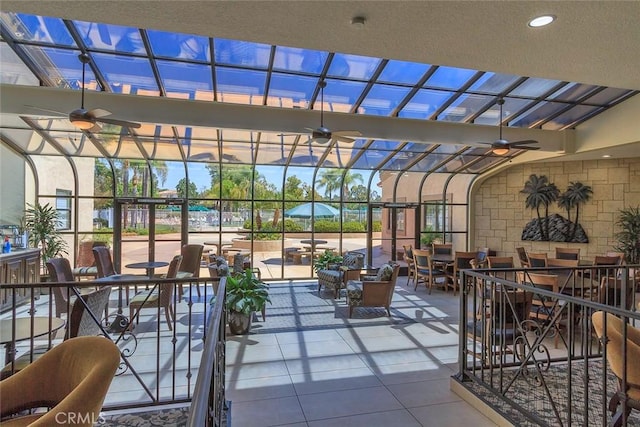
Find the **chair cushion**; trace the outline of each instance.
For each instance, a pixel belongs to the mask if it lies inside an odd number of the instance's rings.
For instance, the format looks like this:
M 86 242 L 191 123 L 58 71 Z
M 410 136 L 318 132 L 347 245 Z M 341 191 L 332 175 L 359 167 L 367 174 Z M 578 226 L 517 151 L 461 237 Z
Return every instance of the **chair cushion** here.
M 380 267 L 376 276 L 376 281 L 387 281 L 391 280 L 393 273 L 393 268 L 390 264 L 385 264 Z
M 189 272 L 182 271 L 178 271 L 176 275 L 176 278 L 180 279 L 189 278 L 193 276 L 193 273 Z
M 158 292 L 149 290 L 150 291 L 144 291 L 140 292 L 133 297 L 130 301 L 130 305 L 140 305 L 146 300 L 148 304 L 150 304 L 158 300 L 159 296 Z M 148 295 L 150 295 L 148 299 L 147 298 Z
M 76 276 L 97 276 L 98 272 L 98 271 L 96 266 L 90 266 L 88 267 L 78 267 L 73 269 L 73 275 Z
M 344 255 L 342 265 L 347 267 L 356 268 L 362 268 L 364 265 L 364 255 L 360 253 L 349 252 Z
M 358 281 L 350 280 L 347 284 L 347 298 L 349 302 L 349 305 L 360 305 L 362 302 L 363 287 L 362 282 Z
M 317 272 L 318 278 L 318 279 L 327 282 L 335 282 L 333 283 L 340 282 L 342 279 L 342 272 L 338 270 L 321 270 Z

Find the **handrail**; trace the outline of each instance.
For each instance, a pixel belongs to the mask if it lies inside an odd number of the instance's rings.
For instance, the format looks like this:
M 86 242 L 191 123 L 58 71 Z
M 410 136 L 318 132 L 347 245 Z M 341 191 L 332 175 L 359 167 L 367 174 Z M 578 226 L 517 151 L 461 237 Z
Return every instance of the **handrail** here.
M 187 422 L 187 427 L 220 426 L 223 416 L 223 408 L 226 404 L 225 395 L 225 349 L 226 313 L 224 302 L 226 291 L 226 277 L 221 277 L 218 289 L 205 333 L 204 348 L 199 368 Z

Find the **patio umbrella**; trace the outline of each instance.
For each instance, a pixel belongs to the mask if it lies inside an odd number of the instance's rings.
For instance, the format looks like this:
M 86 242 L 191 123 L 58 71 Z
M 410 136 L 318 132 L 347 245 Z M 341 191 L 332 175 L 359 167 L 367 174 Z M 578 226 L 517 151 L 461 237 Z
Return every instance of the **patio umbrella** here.
M 308 202 L 285 211 L 284 216 L 291 218 L 299 218 L 310 219 L 312 216 L 312 203 Z M 339 210 L 329 205 L 322 203 L 315 203 L 313 210 L 313 218 L 332 218 L 339 215 Z

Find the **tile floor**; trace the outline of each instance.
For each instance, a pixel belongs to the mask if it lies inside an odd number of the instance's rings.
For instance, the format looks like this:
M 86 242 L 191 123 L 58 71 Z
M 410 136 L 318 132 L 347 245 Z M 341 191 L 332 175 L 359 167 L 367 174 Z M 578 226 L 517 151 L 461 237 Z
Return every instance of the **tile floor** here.
M 252 332 L 245 336 L 229 336 L 227 342 L 227 399 L 231 401 L 231 425 L 236 426 L 455 426 L 463 425 L 484 426 L 496 425 L 449 389 L 450 376 L 457 372 L 459 298 L 437 289 L 430 296 L 422 286 L 415 293 L 412 286 L 406 287 L 406 277 L 400 277 L 394 296 L 391 318 L 386 317 L 384 309 L 358 308 L 350 320 L 344 297 L 334 301 L 331 291 L 318 294 L 316 284 L 272 283 L 269 289 L 273 304 L 268 307 L 266 322 L 254 322 Z

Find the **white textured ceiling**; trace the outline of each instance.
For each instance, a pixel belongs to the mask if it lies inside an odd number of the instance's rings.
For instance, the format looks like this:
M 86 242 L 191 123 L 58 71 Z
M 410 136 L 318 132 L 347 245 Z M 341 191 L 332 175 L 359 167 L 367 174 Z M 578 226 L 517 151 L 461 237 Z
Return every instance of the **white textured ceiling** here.
M 119 24 L 136 27 L 191 33 L 289 46 L 294 46 L 461 67 L 631 89 L 640 89 L 640 1 L 329 1 L 140 1 L 136 0 L 118 1 L 55 1 L 3 0 L 0 7 L 5 10 Z M 532 29 L 527 26 L 528 19 L 544 13 L 557 15 L 556 23 L 544 28 Z M 366 25 L 359 30 L 350 24 L 350 19 L 358 15 L 366 17 Z

